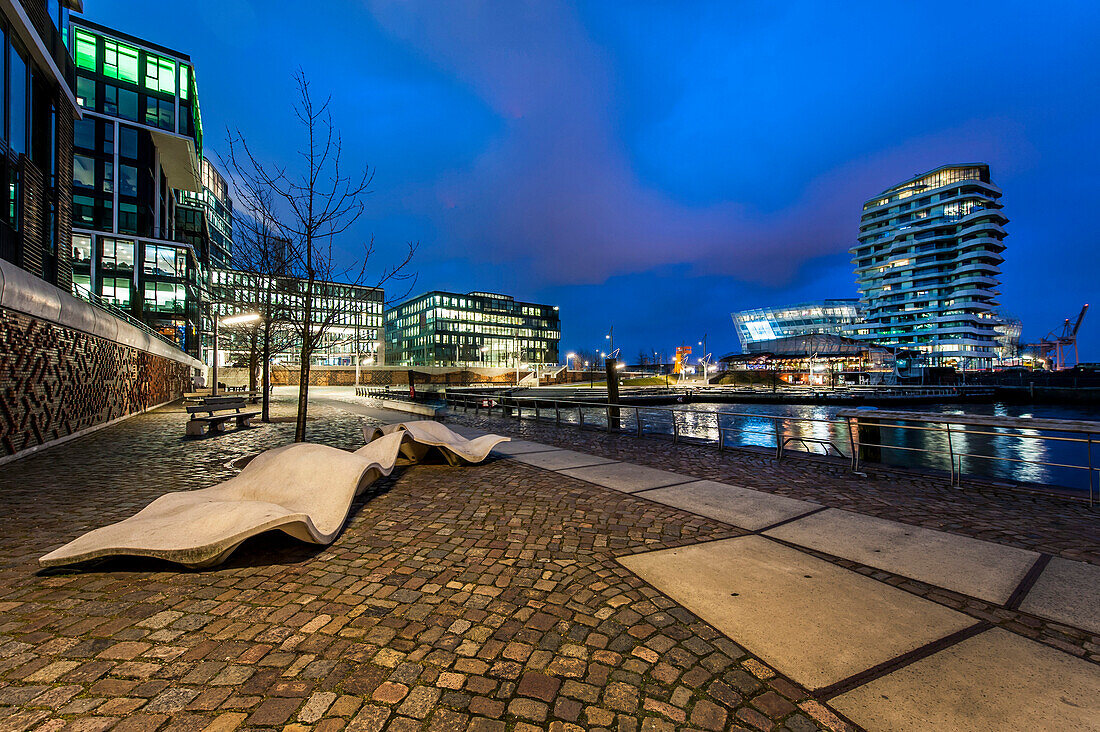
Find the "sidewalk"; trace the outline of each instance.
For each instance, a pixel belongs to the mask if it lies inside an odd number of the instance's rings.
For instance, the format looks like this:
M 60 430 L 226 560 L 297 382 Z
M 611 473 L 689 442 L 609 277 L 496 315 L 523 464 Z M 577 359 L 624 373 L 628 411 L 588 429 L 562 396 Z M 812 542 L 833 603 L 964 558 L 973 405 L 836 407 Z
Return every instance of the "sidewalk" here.
M 803 689 L 619 563 L 618 557 L 735 537 L 745 532 L 719 522 L 505 458 L 468 468 L 422 465 L 403 470 L 357 501 L 344 531 L 330 547 L 312 547 L 273 534 L 249 541 L 218 569 L 188 572 L 165 564 L 120 560 L 83 572 L 38 574 L 36 557 L 91 528 L 126 517 L 165 491 L 204 487 L 234 474 L 229 464 L 238 457 L 288 441 L 293 430 L 291 398 L 278 394 L 274 414 L 281 422 L 201 440 L 183 440 L 185 415 L 178 406 L 150 412 L 0 469 L 0 500 L 10 521 L 0 543 L 0 729 L 149 730 L 263 728 L 331 730 L 585 730 L 762 729 L 792 732 L 852 728 Z M 347 405 L 319 389 L 311 406 L 310 439 L 348 448 L 362 445 L 361 426 L 377 424 L 368 406 Z
M 625 454 L 644 442 L 653 456 L 665 446 L 660 443 L 501 419 L 470 419 L 458 413 L 451 421 L 479 424 L 480 428 L 451 426 L 471 436 L 487 428 L 501 434 L 550 434 L 575 448 L 588 437 L 593 453 L 520 438 L 499 448 L 513 460 L 656 503 L 689 511 L 749 532 L 743 536 L 621 557 L 620 563 L 856 723 L 872 729 L 1100 729 L 1100 566 L 904 523 L 608 457 L 614 449 Z

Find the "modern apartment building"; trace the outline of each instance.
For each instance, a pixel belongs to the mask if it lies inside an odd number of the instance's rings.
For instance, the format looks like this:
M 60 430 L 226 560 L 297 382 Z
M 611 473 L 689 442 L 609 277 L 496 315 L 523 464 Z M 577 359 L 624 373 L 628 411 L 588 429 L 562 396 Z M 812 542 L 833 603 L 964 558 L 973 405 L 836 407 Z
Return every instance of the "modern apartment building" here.
M 456 293 L 433 291 L 407 301 L 385 311 L 386 365 L 475 367 L 480 366 L 503 367 L 555 364 L 559 359 L 560 323 L 558 306 L 515 301 L 511 296 L 484 292 Z
M 312 322 L 327 325 L 312 359 L 313 365 L 354 365 L 357 353 L 364 363 L 380 361 L 379 347 L 381 343 L 384 296 L 383 289 L 358 285 L 325 282 L 316 284 L 312 304 Z M 305 283 L 302 279 L 291 276 L 270 276 L 238 269 L 210 268 L 208 294 L 212 311 L 222 318 L 241 313 L 261 312 L 270 292 L 278 343 L 282 349 L 272 357 L 277 363 L 299 363 L 301 345 L 291 325 L 302 321 Z M 247 329 L 227 330 L 223 328 L 219 340 L 219 365 L 243 363 L 247 360 L 251 346 Z M 205 354 L 203 361 L 212 364 L 212 354 Z
M 78 115 L 73 62 L 65 46 L 70 10 L 81 10 L 80 0 L 13 0 L 0 4 L 0 103 L 5 109 L 0 121 L 0 178 L 4 181 L 0 212 L 0 257 L 67 292 L 72 286 L 68 244 L 71 234 L 71 196 L 73 124 Z
M 732 317 L 741 345 L 741 351 L 745 354 L 769 350 L 769 345 L 778 339 L 813 334 L 823 334 L 840 335 L 847 332 L 859 319 L 859 301 L 855 299 L 827 299 L 782 307 L 760 308 L 732 313 Z
M 201 116 L 194 72 L 189 56 L 85 20 L 72 17 L 70 43 L 76 70 L 76 100 L 83 113 L 73 132 L 73 231 L 71 241 L 74 292 L 102 299 L 140 319 L 190 353 L 198 354 L 201 319 L 200 296 L 208 254 L 178 209 L 186 194 L 203 197 Z
M 863 312 L 863 323 L 852 330 L 858 338 L 893 347 L 921 352 L 925 365 L 968 369 L 989 367 L 994 359 L 997 333 L 995 311 L 1006 219 L 998 202 L 1003 192 L 991 182 L 987 164 L 945 165 L 891 187 L 864 203 L 858 244 L 851 249 Z

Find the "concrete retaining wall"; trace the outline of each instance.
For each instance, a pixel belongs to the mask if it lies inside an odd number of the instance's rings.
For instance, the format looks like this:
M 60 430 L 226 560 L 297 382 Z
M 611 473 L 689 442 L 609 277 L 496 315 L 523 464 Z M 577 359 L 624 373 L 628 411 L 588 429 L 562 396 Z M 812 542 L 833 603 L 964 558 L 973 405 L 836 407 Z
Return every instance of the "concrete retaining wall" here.
M 71 438 L 114 421 L 180 398 L 191 386 L 191 378 L 201 363 L 148 333 L 66 293 L 6 261 L 0 259 L 0 463 Z

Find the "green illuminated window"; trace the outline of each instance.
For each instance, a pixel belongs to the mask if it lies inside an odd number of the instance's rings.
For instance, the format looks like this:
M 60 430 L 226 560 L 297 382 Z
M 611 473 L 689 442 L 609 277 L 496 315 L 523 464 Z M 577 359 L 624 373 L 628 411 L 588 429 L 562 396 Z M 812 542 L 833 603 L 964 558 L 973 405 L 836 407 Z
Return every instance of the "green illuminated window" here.
M 75 30 L 75 60 L 78 67 L 96 71 L 96 53 L 97 37 L 79 28 Z
M 170 60 L 158 57 L 152 54 L 147 54 L 146 61 L 146 72 L 145 85 L 147 89 L 172 94 L 176 94 L 175 73 L 175 64 Z
M 136 84 L 138 83 L 138 50 L 123 43 L 104 38 L 104 63 L 103 72 L 105 76 L 118 79 Z
M 180 93 L 179 95 L 182 100 L 187 100 L 189 96 L 189 90 L 190 68 L 186 65 L 180 64 Z

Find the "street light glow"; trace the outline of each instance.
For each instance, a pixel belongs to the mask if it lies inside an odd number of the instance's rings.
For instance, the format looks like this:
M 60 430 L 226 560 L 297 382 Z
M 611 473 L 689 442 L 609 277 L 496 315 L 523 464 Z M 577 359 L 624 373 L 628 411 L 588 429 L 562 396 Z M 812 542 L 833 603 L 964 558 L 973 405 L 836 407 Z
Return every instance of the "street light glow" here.
M 257 313 L 245 313 L 219 319 L 221 324 L 226 325 L 233 325 L 258 320 L 261 316 Z

